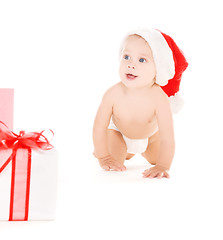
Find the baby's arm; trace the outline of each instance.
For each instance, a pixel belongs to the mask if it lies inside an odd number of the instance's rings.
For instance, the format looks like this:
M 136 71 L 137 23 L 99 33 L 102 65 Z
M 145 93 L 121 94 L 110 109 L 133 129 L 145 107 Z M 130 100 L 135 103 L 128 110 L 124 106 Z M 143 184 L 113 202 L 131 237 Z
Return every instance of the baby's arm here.
M 99 161 L 100 166 L 105 170 L 109 170 L 113 169 L 114 170 L 121 171 L 125 168 L 122 165 L 113 159 L 109 152 L 108 147 L 107 131 L 111 116 L 112 116 L 113 101 L 114 97 L 114 93 L 112 89 L 109 89 L 104 95 L 101 103 L 97 112 L 94 123 L 93 132 L 94 151 L 94 155 Z
M 109 154 L 107 142 L 107 130 L 112 113 L 112 109 L 113 105 L 112 101 L 111 92 L 108 90 L 104 95 L 102 99 L 101 103 L 98 109 L 95 119 L 93 129 L 93 135 L 94 149 L 94 153 L 97 158 L 102 158 L 108 156 Z
M 146 177 L 159 177 L 157 178 L 165 177 L 169 177 L 169 174 L 167 172 L 170 168 L 174 156 L 175 146 L 174 135 L 173 124 L 172 113 L 170 107 L 169 100 L 166 94 L 158 89 L 160 91 L 158 91 L 156 103 L 157 103 L 156 108 L 156 113 L 158 124 L 159 130 L 160 144 L 160 148 L 158 158 L 155 167 L 153 167 L 147 170 L 143 173 L 145 178 Z
M 166 168 L 169 170 L 174 156 L 175 149 L 174 132 L 172 114 L 168 97 L 163 93 L 160 97 L 157 105 L 156 114 L 158 123 L 160 139 L 160 150 L 158 159 L 156 165 Z

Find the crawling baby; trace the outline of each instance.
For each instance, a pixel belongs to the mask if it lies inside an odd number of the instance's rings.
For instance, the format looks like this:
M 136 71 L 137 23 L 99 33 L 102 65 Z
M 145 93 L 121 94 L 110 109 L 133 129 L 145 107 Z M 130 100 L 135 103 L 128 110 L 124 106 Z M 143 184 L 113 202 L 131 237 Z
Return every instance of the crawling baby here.
M 175 146 L 172 113 L 170 101 L 179 90 L 181 75 L 188 65 L 182 52 L 171 38 L 167 35 L 157 30 L 153 30 L 136 31 L 129 33 L 123 42 L 121 50 L 120 65 L 119 73 L 121 81 L 110 88 L 105 92 L 95 118 L 93 130 L 94 155 L 98 160 L 101 167 L 105 170 L 125 171 L 126 169 L 124 162 L 139 152 L 153 166 L 143 172 L 143 177 L 156 178 L 169 177 L 168 169 L 169 171 L 174 155 Z

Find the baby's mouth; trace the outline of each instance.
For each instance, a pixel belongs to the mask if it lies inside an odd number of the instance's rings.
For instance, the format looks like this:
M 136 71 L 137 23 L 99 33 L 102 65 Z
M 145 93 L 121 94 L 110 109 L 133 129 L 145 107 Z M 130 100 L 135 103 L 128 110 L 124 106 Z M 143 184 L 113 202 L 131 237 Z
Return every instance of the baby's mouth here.
M 127 79 L 129 80 L 133 80 L 137 78 L 138 77 L 132 74 L 126 74 Z

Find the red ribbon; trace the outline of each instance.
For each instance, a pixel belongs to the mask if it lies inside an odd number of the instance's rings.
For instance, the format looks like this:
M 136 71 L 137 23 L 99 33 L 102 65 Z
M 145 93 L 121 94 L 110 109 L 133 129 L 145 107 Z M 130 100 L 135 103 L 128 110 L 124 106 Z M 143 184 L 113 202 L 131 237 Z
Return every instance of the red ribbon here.
M 0 163 L 2 162 L 0 169 L 0 174 L 6 167 L 11 160 L 12 162 L 11 189 L 10 202 L 9 221 L 18 220 L 28 221 L 29 201 L 30 184 L 31 166 L 31 155 L 32 149 L 36 149 L 49 150 L 53 148 L 48 139 L 43 135 L 44 131 L 39 132 L 35 132 L 25 133 L 24 131 L 20 131 L 19 135 L 16 134 L 8 129 L 8 128 L 4 123 L 0 121 L 0 150 L 4 150 L 11 149 L 12 152 L 8 159 L 4 161 L 0 158 Z M 24 181 L 16 181 L 16 173 L 19 173 Z M 21 192 L 23 191 L 25 196 L 22 196 L 22 202 L 21 199 Z M 20 203 L 16 203 L 18 198 L 19 200 Z M 18 149 L 22 150 L 18 154 Z M 19 192 L 22 187 L 23 190 Z M 53 134 L 52 130 L 49 131 Z M 19 214 L 15 213 L 19 211 Z

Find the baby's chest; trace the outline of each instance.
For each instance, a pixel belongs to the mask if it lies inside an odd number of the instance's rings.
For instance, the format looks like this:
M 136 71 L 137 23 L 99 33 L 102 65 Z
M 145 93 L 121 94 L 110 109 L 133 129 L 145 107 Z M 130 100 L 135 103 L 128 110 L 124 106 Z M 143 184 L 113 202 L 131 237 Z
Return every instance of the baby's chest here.
M 113 110 L 113 114 L 118 120 L 122 121 L 143 123 L 153 121 L 153 120 L 155 116 L 155 108 L 153 103 L 152 102 L 144 101 L 124 101 L 124 100 L 114 104 Z

